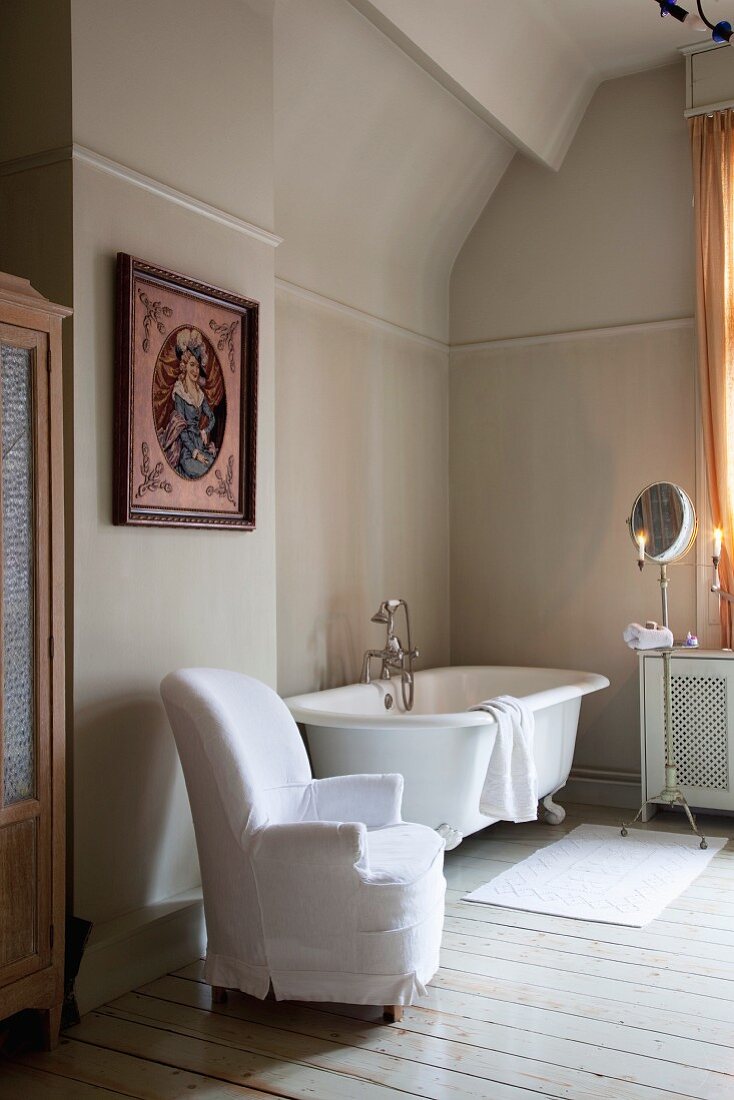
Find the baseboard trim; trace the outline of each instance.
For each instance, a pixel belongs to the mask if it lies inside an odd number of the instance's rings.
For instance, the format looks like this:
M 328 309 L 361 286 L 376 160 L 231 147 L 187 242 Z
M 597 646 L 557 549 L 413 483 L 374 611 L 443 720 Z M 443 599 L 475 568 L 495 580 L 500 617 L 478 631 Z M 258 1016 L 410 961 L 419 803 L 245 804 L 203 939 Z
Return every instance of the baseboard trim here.
M 76 985 L 77 1003 L 82 1014 L 170 971 L 180 968 L 203 954 L 206 941 L 201 889 L 197 888 L 160 901 L 95 927 L 84 955 Z
M 558 794 L 557 799 L 561 804 L 565 802 L 638 809 L 641 801 L 641 776 L 637 773 L 600 769 L 579 767 L 573 769 L 565 786 Z

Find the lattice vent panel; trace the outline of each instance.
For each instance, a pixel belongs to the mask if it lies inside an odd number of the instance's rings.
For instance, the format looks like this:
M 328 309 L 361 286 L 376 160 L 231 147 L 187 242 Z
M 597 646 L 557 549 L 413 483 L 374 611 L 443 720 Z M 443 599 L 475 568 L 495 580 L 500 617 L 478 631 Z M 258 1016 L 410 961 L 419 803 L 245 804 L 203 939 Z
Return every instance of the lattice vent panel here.
M 727 716 L 727 681 L 724 677 L 673 675 L 671 677 L 673 742 L 679 782 L 682 787 L 706 788 L 716 790 L 729 790 Z

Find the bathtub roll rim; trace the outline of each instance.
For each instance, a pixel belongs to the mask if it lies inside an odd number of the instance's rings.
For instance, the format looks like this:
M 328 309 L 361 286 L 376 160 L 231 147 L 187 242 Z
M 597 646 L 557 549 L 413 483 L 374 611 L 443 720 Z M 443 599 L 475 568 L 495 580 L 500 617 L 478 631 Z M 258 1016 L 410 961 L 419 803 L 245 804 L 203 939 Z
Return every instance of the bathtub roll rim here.
M 334 688 L 286 697 L 284 701 L 296 722 L 322 727 L 343 727 L 346 734 L 352 729 L 409 727 L 476 726 L 492 724 L 496 721 L 487 712 L 466 710 L 456 712 L 442 711 L 430 714 L 406 713 L 397 708 L 377 715 L 361 713 L 357 710 L 336 710 L 324 709 L 324 704 L 332 694 L 358 689 L 376 691 L 380 699 L 388 693 L 399 694 L 399 678 L 390 680 L 374 680 L 369 684 L 353 683 Z M 436 667 L 415 672 L 417 691 L 422 676 L 461 672 L 485 672 L 490 669 L 508 672 L 557 674 L 564 677 L 564 683 L 520 696 L 532 712 L 604 689 L 611 684 L 605 675 L 578 670 L 553 668 L 540 666 L 461 665 Z

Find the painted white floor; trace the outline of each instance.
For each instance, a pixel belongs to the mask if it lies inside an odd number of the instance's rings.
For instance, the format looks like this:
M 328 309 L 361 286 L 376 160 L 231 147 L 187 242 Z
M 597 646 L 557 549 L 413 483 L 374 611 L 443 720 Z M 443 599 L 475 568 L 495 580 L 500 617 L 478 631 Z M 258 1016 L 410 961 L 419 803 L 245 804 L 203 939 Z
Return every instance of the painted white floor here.
M 576 806 L 560 828 L 538 824 L 499 825 L 471 838 L 446 858 L 449 887 L 442 966 L 424 1002 L 407 1010 L 402 1025 L 378 1024 L 376 1011 L 351 1007 L 279 1004 L 231 993 L 228 1004 L 213 1007 L 197 961 L 91 1013 L 65 1035 L 57 1051 L 0 1063 L 0 1096 L 5 1100 L 76 1100 L 121 1096 L 160 1100 L 241 1100 L 279 1096 L 306 1100 L 370 1100 L 408 1095 L 444 1100 L 470 1098 L 533 1100 L 539 1096 L 584 1100 L 662 1100 L 667 1097 L 725 1100 L 734 1099 L 734 842 L 717 855 L 705 873 L 653 923 L 641 930 L 468 905 L 459 896 L 583 822 L 615 823 L 624 811 Z M 734 818 L 701 818 L 711 835 L 734 835 Z M 644 827 L 685 832 L 681 818 L 665 813 Z

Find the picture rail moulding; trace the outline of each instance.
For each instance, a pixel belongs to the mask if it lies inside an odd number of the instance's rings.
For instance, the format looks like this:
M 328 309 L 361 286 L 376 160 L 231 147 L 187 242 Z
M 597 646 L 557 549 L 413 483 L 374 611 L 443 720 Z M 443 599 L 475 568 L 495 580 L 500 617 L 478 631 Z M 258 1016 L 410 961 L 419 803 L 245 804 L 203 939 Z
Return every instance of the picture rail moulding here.
M 492 340 L 451 344 L 452 358 L 483 351 L 590 339 L 638 334 L 657 331 L 693 329 L 694 317 L 684 317 L 577 330 L 573 330 L 542 334 L 501 338 Z
M 270 231 L 247 221 L 233 214 L 161 182 L 81 145 L 75 144 L 40 152 L 0 163 L 0 175 L 9 175 L 40 168 L 70 160 L 90 166 L 158 196 L 271 247 L 276 249 L 283 239 Z

